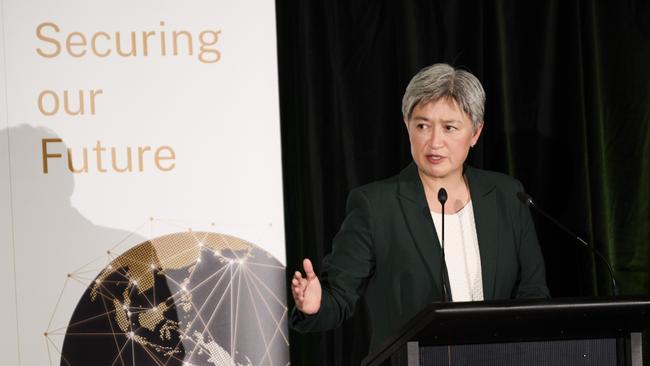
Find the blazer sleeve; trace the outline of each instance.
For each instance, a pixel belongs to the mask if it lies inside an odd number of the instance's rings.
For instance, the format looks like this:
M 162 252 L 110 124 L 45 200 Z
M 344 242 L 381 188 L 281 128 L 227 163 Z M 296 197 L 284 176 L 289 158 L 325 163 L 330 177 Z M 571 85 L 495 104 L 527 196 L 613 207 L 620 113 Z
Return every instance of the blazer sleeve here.
M 518 254 L 519 258 L 520 273 L 519 280 L 514 292 L 515 298 L 546 298 L 550 297 L 549 291 L 546 283 L 545 266 L 543 256 L 538 241 L 535 228 L 529 208 L 517 200 L 515 200 L 517 211 L 520 231 L 519 250 Z M 525 190 L 519 181 L 517 191 L 522 192 Z M 516 197 L 513 193 L 512 197 Z
M 333 241 L 332 252 L 324 258 L 319 278 L 322 288 L 322 294 L 321 307 L 318 313 L 308 316 L 293 308 L 289 321 L 291 327 L 299 332 L 321 331 L 334 329 L 353 314 L 358 299 L 364 293 L 366 285 L 374 272 L 375 264 L 375 255 L 373 241 L 374 226 L 372 216 L 373 211 L 369 200 L 364 192 L 360 188 L 351 191 L 348 197 L 346 208 L 346 217 L 339 231 Z

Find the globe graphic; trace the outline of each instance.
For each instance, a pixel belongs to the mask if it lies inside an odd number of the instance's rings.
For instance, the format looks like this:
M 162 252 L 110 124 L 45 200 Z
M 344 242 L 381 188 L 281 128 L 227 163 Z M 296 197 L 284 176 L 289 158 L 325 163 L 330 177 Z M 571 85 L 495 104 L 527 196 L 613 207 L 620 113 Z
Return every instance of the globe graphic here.
M 171 234 L 146 241 L 132 248 L 110 262 L 88 287 L 76 307 L 67 328 L 61 353 L 61 366 L 96 365 L 177 365 L 181 366 L 218 365 L 236 366 L 288 364 L 288 340 L 286 326 L 287 309 L 285 302 L 285 267 L 264 250 L 250 243 L 232 236 L 207 232 L 184 232 Z

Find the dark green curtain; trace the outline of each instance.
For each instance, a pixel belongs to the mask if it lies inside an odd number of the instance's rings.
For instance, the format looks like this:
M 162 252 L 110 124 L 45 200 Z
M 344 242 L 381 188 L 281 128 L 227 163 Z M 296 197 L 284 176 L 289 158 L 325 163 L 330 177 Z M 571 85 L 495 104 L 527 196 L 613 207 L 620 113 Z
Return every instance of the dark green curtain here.
M 422 67 L 440 61 L 468 69 L 483 81 L 487 96 L 485 127 L 481 140 L 469 157 L 471 165 L 507 173 L 521 180 L 539 205 L 604 253 L 613 265 L 623 294 L 650 294 L 650 4 L 647 0 L 595 2 L 573 0 L 539 1 L 370 1 L 354 0 L 336 1 L 276 0 L 288 272 L 300 268 L 301 259 L 308 256 L 318 264 L 331 247 L 331 240 L 343 219 L 346 196 L 350 188 L 395 174 L 412 159 L 400 112 L 401 95 L 410 78 Z M 546 261 L 549 286 L 554 297 L 609 295 L 609 278 L 605 267 L 575 241 L 536 215 L 536 224 Z M 363 303 L 358 314 L 337 330 L 321 334 L 290 334 L 292 365 L 357 365 L 368 349 Z

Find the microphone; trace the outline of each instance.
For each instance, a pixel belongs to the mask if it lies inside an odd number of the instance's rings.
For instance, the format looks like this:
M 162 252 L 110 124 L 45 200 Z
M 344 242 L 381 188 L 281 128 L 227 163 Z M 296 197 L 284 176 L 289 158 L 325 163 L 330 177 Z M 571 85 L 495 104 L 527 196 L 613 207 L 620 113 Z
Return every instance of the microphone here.
M 521 202 L 537 211 L 561 229 L 579 242 L 593 253 L 597 255 L 606 265 L 610 275 L 613 295 L 618 297 L 619 293 L 618 288 L 612 267 L 606 258 L 596 249 L 556 220 L 535 204 L 531 196 L 523 192 L 517 192 L 517 196 Z
M 446 276 L 447 272 L 444 248 L 445 230 L 444 219 L 445 221 L 444 206 L 448 198 L 446 188 L 440 188 L 438 192 L 438 200 L 440 203 L 442 208 L 441 213 L 442 213 L 441 234 L 441 248 L 440 271 L 440 276 L 442 284 L 441 289 L 441 294 L 442 302 L 447 302 L 451 300 L 449 295 L 449 291 L 447 287 L 447 281 Z

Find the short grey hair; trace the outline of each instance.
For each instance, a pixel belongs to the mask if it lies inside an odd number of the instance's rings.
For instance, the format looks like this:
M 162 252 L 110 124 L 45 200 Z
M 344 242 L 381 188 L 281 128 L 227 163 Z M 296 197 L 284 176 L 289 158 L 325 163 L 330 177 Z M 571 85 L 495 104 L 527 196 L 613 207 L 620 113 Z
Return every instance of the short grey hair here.
M 451 99 L 469 116 L 475 129 L 483 122 L 485 99 L 485 92 L 479 80 L 468 71 L 457 69 L 447 64 L 437 63 L 422 69 L 412 78 L 405 91 L 402 102 L 402 114 L 406 122 L 410 119 L 413 109 L 419 104 L 424 104 L 442 99 Z

